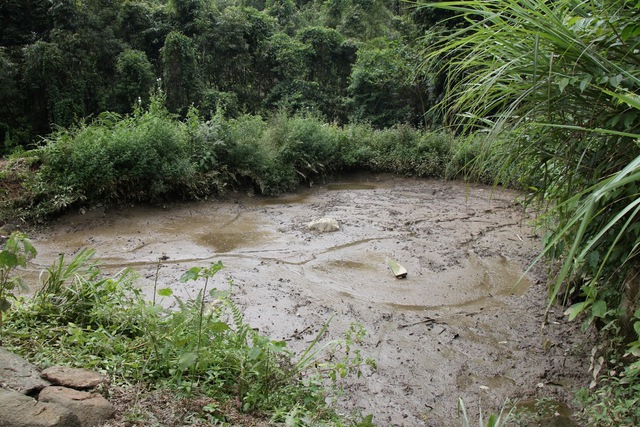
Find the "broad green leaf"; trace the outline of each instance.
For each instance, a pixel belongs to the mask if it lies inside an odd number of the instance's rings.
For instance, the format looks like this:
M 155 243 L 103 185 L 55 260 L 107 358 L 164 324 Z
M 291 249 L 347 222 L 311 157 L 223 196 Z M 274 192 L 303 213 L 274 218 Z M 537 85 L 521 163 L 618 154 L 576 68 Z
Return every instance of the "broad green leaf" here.
M 634 110 L 634 111 L 624 114 L 623 115 L 623 124 L 626 129 L 629 129 L 631 126 L 635 121 L 638 116 L 638 112 Z
M 210 267 L 209 268 L 210 274 L 212 275 L 216 273 L 222 269 L 224 267 L 221 261 L 216 262 L 218 263 L 212 263 Z
M 6 268 L 11 269 L 16 267 L 19 265 L 18 261 L 18 257 L 14 253 L 7 250 L 0 251 L 0 268 Z
M 609 83 L 614 87 L 618 87 L 620 84 L 623 78 L 624 77 L 620 74 L 614 76 L 609 78 Z
M 218 333 L 223 332 L 230 329 L 230 328 L 228 324 L 224 322 L 219 321 L 213 323 L 209 325 L 208 329 L 212 332 L 214 333 Z
M 571 79 L 564 77 L 566 78 L 563 78 L 558 81 L 558 85 L 561 93 L 563 93 L 567 85 L 569 84 L 570 80 Z
M 591 83 L 592 77 L 591 75 L 586 75 L 580 82 L 580 83 L 579 87 L 581 92 L 585 92 L 584 91 L 588 86 Z
M 198 357 L 197 353 L 193 352 L 186 352 L 188 353 L 183 353 L 180 357 L 178 363 L 180 369 L 184 371 L 192 367 L 196 362 Z
M 565 311 L 564 314 L 569 316 L 570 321 L 574 319 L 588 307 L 590 303 L 589 301 L 586 301 L 574 304 Z
M 22 241 L 22 242 L 24 246 L 24 250 L 28 257 L 31 258 L 35 257 L 37 255 L 37 251 L 33 245 L 32 244 L 30 239 L 26 238 Z
M 607 306 L 605 301 L 603 300 L 598 300 L 593 303 L 593 304 L 591 308 L 593 316 L 596 317 L 600 318 L 604 318 L 605 315 L 607 311 Z
M 637 28 L 636 25 L 628 25 L 623 28 L 623 29 L 620 35 L 621 39 L 626 42 L 633 34 L 636 28 Z
M 186 282 L 190 280 L 197 280 L 200 276 L 201 267 L 193 267 L 190 269 L 181 276 L 180 281 L 182 283 Z
M 163 297 L 169 297 L 173 295 L 173 293 L 172 289 L 168 288 L 162 288 L 157 291 L 158 295 L 162 296 Z

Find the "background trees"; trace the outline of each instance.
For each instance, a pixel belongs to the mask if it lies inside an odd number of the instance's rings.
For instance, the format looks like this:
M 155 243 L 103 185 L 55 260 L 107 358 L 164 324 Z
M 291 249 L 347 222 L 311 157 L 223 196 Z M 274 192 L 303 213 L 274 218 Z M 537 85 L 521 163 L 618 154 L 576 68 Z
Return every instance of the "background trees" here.
M 104 111 L 130 112 L 138 98 L 144 104 L 159 78 L 171 111 L 184 115 L 191 104 L 207 115 L 220 107 L 230 116 L 245 113 L 269 115 L 272 110 L 309 111 L 339 123 L 355 120 L 381 126 L 393 125 L 397 121 L 419 124 L 424 111 L 419 99 L 430 96 L 426 85 L 415 83 L 414 61 L 406 55 L 416 49 L 418 24 L 409 9 L 384 0 L 299 2 L 284 0 L 255 1 L 225 0 L 168 1 L 164 0 L 115 1 L 93 0 L 7 1 L 0 4 L 0 58 L 2 62 L 0 97 L 3 101 L 0 140 L 5 153 L 17 146 L 27 146 L 56 126 L 65 126 Z M 393 48 L 378 47 L 374 56 L 371 41 L 380 35 L 393 42 Z M 366 92 L 372 90 L 382 91 L 378 95 Z M 374 70 L 364 70 L 368 66 L 380 67 Z

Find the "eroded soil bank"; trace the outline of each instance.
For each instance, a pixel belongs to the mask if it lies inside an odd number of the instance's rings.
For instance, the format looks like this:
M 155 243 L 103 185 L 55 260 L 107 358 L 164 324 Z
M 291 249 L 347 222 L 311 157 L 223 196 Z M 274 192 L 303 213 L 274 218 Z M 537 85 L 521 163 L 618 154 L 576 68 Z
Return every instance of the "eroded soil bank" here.
M 286 339 L 290 347 L 299 351 L 309 345 L 328 318 L 335 315 L 325 338 L 342 337 L 353 321 L 362 324 L 368 332 L 361 353 L 376 358 L 378 370 L 365 369 L 364 377 L 349 382 L 339 404 L 346 411 L 356 409 L 373 416 L 377 426 L 457 426 L 457 397 L 463 398 L 470 412 L 498 410 L 507 398 L 525 400 L 546 397 L 571 403 L 571 387 L 585 386 L 589 347 L 575 326 L 566 324 L 560 309 L 553 310 L 544 324 L 545 296 L 543 269 L 537 268 L 516 285 L 521 274 L 538 253 L 540 239 L 529 225 L 532 219 L 515 201 L 518 193 L 456 182 L 404 179 L 383 175 L 360 175 L 345 178 L 280 198 L 263 198 L 233 193 L 223 200 L 174 205 L 163 208 L 140 207 L 106 211 L 99 208 L 66 216 L 31 236 L 39 252 L 33 271 L 46 267 L 62 252 L 71 255 L 83 247 L 95 247 L 98 256 L 112 272 L 128 265 L 141 273 L 140 284 L 150 296 L 160 257 L 159 287 L 171 287 L 178 296 L 194 296 L 203 284 L 178 282 L 180 275 L 189 268 L 221 260 L 225 266 L 214 286 L 227 290 L 226 276 L 234 279 L 234 299 L 244 310 L 247 322 L 274 339 Z M 307 230 L 307 222 L 322 217 L 336 218 L 342 226 L 338 232 L 322 233 Z M 408 278 L 396 280 L 384 261 L 392 257 L 408 269 Z

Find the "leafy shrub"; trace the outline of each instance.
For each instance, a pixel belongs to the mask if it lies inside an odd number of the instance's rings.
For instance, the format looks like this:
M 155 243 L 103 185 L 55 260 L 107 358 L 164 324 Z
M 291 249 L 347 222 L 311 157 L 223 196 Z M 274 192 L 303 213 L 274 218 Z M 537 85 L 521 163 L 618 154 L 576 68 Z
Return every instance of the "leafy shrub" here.
M 389 129 L 377 130 L 365 125 L 356 125 L 347 128 L 347 143 L 343 144 L 341 155 L 346 166 L 353 169 L 363 168 L 376 172 L 387 172 L 406 176 L 429 177 L 446 177 L 447 167 L 452 159 L 454 138 L 445 132 L 431 132 L 419 130 L 407 125 L 400 125 Z
M 255 116 L 248 116 L 235 120 L 230 120 L 226 145 L 230 148 L 226 158 L 228 169 L 237 181 L 252 185 L 262 194 L 273 195 L 296 189 L 302 183 L 310 183 L 315 179 L 339 168 L 340 162 L 338 154 L 338 131 L 336 127 L 325 124 L 313 117 L 297 116 L 290 117 L 284 114 L 279 114 L 268 120 Z
M 139 109 L 129 117 L 106 112 L 92 122 L 53 133 L 42 147 L 24 154 L 31 157 L 32 170 L 28 173 L 24 183 L 28 193 L 11 203 L 16 214 L 28 219 L 43 217 L 60 212 L 79 203 L 96 204 L 119 204 L 135 202 L 158 202 L 174 198 L 199 198 L 223 193 L 230 187 L 243 188 L 252 187 L 261 194 L 275 195 L 294 190 L 301 184 L 311 184 L 334 172 L 360 170 L 393 173 L 405 176 L 436 177 L 460 176 L 466 164 L 459 164 L 466 157 L 459 154 L 457 139 L 444 131 L 428 132 L 404 124 L 380 131 L 364 123 L 343 127 L 325 122 L 313 115 L 279 113 L 268 119 L 258 116 L 246 115 L 235 118 L 226 118 L 220 109 L 206 121 L 193 106 L 182 122 L 162 108 L 162 94 L 156 94 L 147 110 Z
M 43 147 L 35 152 L 42 164 L 35 185 L 37 196 L 52 198 L 56 194 L 64 194 L 69 197 L 59 209 L 82 200 L 97 202 L 157 201 L 172 195 L 184 196 L 196 169 L 187 156 L 187 134 L 184 124 L 172 119 L 156 98 L 148 111 L 139 111 L 131 116 L 124 117 L 106 112 L 90 124 L 84 124 L 69 130 L 60 130 L 50 136 Z

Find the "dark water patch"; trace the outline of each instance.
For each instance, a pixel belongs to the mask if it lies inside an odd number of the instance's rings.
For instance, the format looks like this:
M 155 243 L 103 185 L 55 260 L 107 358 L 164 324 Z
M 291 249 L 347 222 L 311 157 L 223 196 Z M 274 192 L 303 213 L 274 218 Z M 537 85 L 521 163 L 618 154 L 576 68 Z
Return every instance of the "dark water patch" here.
M 327 184 L 326 189 L 330 191 L 353 190 L 370 190 L 378 188 L 376 185 L 363 183 L 340 183 L 336 184 Z
M 223 230 L 216 230 L 196 236 L 195 240 L 198 244 L 212 248 L 218 253 L 227 253 L 242 247 L 250 247 L 254 245 L 264 243 L 269 241 L 270 232 L 261 232 L 253 230 L 241 231 L 230 231 L 222 229 Z

